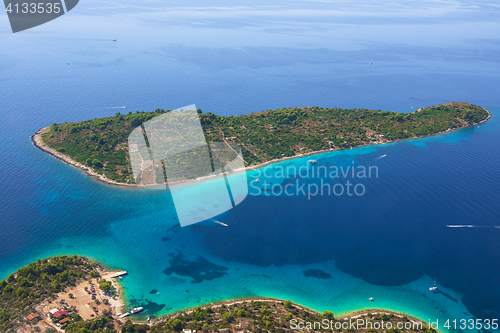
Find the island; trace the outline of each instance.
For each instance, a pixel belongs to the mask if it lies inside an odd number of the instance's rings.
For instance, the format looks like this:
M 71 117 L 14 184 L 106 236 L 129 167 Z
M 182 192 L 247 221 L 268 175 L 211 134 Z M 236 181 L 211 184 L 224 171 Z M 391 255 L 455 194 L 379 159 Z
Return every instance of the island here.
M 337 316 L 329 310 L 320 313 L 290 301 L 263 297 L 258 297 L 230 300 L 183 310 L 157 318 L 154 314 L 148 314 L 147 320 L 137 320 L 133 311 L 122 313 L 127 308 L 122 299 L 121 286 L 114 280 L 127 272 L 120 271 L 108 271 L 103 266 L 84 257 L 62 255 L 43 259 L 37 261 L 19 269 L 0 282 L 0 331 L 6 333 L 20 332 L 115 333 L 225 332 L 230 333 L 262 332 L 275 333 L 300 331 L 393 333 L 414 332 L 437 333 L 426 322 L 405 314 L 381 309 L 367 309 L 347 315 Z
M 264 164 L 289 158 L 299 157 L 321 152 L 387 143 L 407 139 L 425 137 L 476 125 L 486 121 L 492 116 L 486 109 L 466 102 L 452 102 L 429 107 L 421 108 L 411 113 L 400 113 L 380 110 L 307 107 L 286 108 L 271 110 L 236 116 L 221 116 L 211 113 L 204 114 L 200 109 L 197 110 L 205 137 L 207 142 L 223 142 L 240 146 L 245 167 L 257 167 Z M 129 155 L 128 138 L 132 131 L 148 121 L 171 110 L 157 109 L 152 112 L 118 113 L 111 117 L 99 118 L 72 123 L 53 124 L 36 132 L 32 139 L 36 147 L 106 183 L 127 186 L 137 186 L 142 184 L 134 178 Z
M 30 332 L 55 332 L 61 328 L 69 328 L 66 332 L 77 332 L 71 330 L 72 325 L 100 316 L 106 317 L 113 314 L 120 313 L 124 305 L 119 285 L 112 278 L 117 275 L 116 272 L 109 272 L 100 265 L 84 257 L 62 255 L 39 260 L 19 269 L 0 282 L 0 332 Z

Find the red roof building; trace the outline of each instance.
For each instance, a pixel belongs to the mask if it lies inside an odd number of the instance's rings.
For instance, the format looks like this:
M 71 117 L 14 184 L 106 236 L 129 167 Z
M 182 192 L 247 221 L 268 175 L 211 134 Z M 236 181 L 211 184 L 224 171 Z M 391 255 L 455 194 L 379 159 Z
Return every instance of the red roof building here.
M 59 318 L 57 317 L 63 316 L 67 316 L 70 314 L 65 311 L 56 311 L 58 312 L 53 313 L 54 317 Z
M 32 320 L 40 316 L 39 315 L 38 313 L 33 313 L 29 315 L 25 318 L 31 321 Z

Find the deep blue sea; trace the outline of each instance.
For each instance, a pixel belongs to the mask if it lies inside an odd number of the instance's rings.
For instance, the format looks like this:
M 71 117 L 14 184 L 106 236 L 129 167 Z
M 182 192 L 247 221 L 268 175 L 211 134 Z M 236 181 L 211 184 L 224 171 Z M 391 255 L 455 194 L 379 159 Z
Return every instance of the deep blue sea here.
M 320 311 L 328 309 L 338 314 L 373 307 L 402 311 L 427 320 L 500 318 L 500 93 L 500 7 L 496 1 L 393 1 L 382 3 L 367 1 L 182 1 L 88 1 L 83 1 L 68 14 L 50 23 L 13 35 L 4 12 L 0 16 L 0 168 L 2 175 L 0 197 L 0 279 L 38 258 L 61 254 L 86 255 L 113 268 L 128 270 L 123 284 L 128 304 L 146 306 L 144 316 L 165 313 L 205 303 L 241 296 L 269 296 L 292 300 Z M 194 103 L 205 112 L 236 115 L 284 107 L 309 106 L 363 108 L 410 112 L 419 107 L 460 100 L 486 107 L 494 116 L 486 124 L 433 137 L 315 155 L 318 166 L 377 166 L 378 177 L 358 180 L 367 188 L 363 196 L 284 196 L 262 191 L 260 195 L 250 195 L 239 205 L 219 218 L 229 228 L 207 221 L 180 229 L 169 192 L 120 188 L 101 184 L 33 147 L 30 137 L 36 130 L 54 123 L 71 122 L 136 110 L 173 109 Z M 288 173 L 285 178 L 275 175 L 282 168 L 312 167 L 305 157 L 266 166 L 268 184 L 319 183 L 321 178 Z M 251 185 L 262 169 L 247 173 Z M 435 278 L 440 292 L 428 292 Z M 469 228 L 450 228 L 446 225 L 473 225 Z M 338 180 L 324 179 L 333 185 Z

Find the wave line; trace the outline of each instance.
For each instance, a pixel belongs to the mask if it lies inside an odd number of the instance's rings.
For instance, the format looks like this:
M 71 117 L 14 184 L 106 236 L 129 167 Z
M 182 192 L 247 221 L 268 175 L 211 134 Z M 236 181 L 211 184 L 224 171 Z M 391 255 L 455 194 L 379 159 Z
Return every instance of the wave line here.
M 500 226 L 489 226 L 471 225 L 446 225 L 446 227 L 453 228 L 495 228 L 500 229 Z

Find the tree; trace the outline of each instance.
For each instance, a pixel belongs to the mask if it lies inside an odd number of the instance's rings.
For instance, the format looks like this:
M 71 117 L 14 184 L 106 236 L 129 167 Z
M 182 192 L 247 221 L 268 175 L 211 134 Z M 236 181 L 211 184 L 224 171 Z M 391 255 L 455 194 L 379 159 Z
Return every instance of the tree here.
M 327 319 L 331 320 L 334 319 L 334 313 L 330 312 L 332 311 L 327 310 L 323 312 L 322 316 Z
M 468 110 L 461 112 L 461 118 L 469 122 L 471 122 L 471 121 L 474 116 L 474 115 Z
M 176 331 L 180 331 L 183 327 L 183 322 L 179 319 L 169 319 L 167 322 L 166 326 L 170 329 Z
M 106 293 L 114 292 L 115 288 L 113 287 L 111 282 L 103 279 L 102 279 L 98 281 L 99 287 L 100 289 Z
M 292 308 L 292 302 L 290 300 L 286 300 L 284 304 L 284 307 L 288 309 Z
M 102 168 L 103 166 L 102 162 L 97 159 L 95 159 L 92 161 L 92 165 L 96 168 Z
M 61 286 L 60 285 L 57 281 L 54 280 L 52 283 L 52 287 L 54 292 L 56 292 L 56 293 L 60 291 Z
M 383 320 L 385 321 L 389 319 L 389 318 L 385 313 L 381 313 L 379 316 L 379 320 Z
M 231 313 L 232 312 L 225 312 L 222 316 L 222 318 L 228 322 L 232 322 L 234 319 Z

